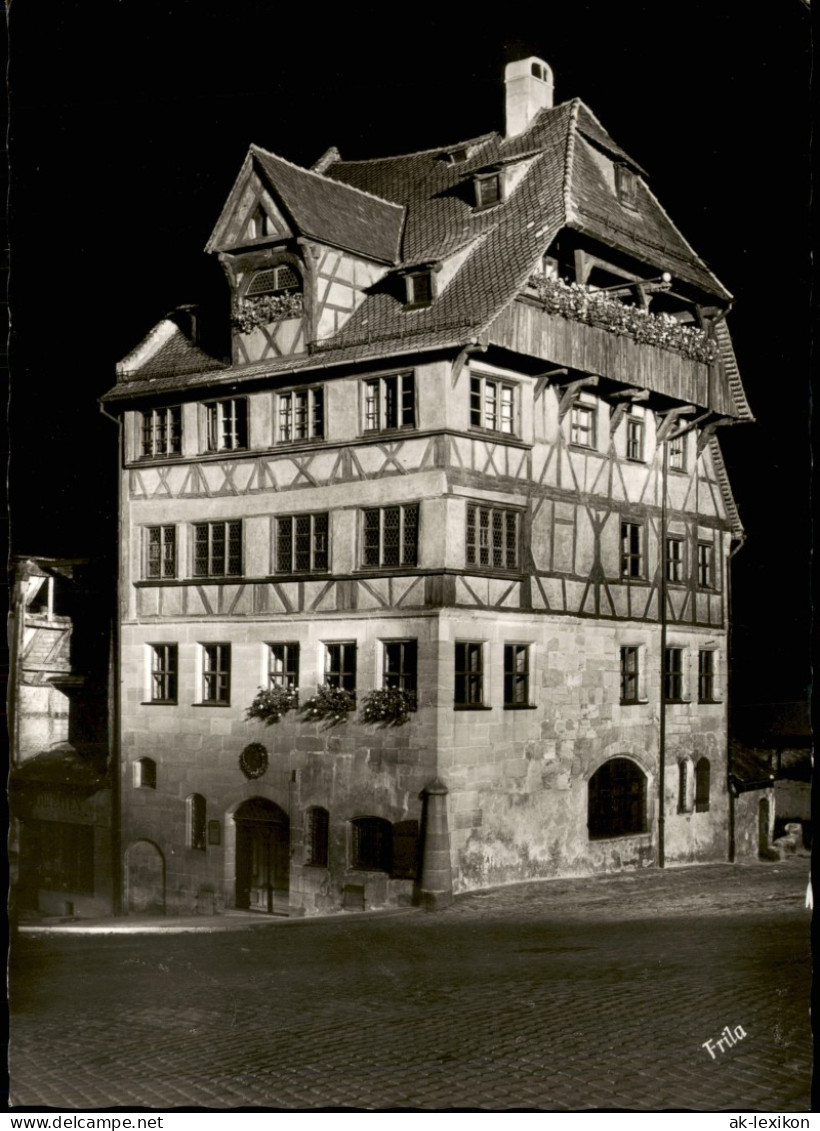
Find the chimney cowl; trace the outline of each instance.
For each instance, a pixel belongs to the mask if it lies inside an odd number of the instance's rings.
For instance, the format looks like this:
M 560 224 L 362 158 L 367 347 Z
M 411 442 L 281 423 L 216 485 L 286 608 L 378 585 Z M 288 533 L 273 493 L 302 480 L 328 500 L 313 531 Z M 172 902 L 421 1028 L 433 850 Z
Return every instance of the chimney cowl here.
M 553 105 L 554 80 L 552 70 L 547 63 L 535 56 L 507 64 L 505 70 L 506 104 L 506 137 L 511 138 L 523 133 L 532 123 L 539 112 L 543 109 L 550 109 Z

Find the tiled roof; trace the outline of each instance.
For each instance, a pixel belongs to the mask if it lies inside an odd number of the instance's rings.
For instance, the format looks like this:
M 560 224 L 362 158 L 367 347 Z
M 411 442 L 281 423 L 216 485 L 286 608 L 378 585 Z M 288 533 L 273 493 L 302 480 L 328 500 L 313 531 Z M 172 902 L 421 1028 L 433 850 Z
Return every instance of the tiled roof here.
M 275 193 L 282 202 L 299 230 L 303 235 L 389 263 L 396 262 L 404 214 L 403 208 L 396 203 L 354 190 L 319 173 L 301 168 L 253 145 L 252 153 Z
M 127 357 L 116 366 L 120 380 L 148 380 L 157 377 L 177 377 L 210 372 L 226 368 L 228 363 L 212 356 L 196 345 L 178 324 L 176 314 L 172 313 L 155 326 L 152 330 Z
M 227 370 L 235 380 L 383 357 L 413 351 L 458 346 L 485 337 L 493 321 L 515 300 L 540 258 L 562 229 L 573 228 L 646 264 L 649 275 L 666 271 L 720 303 L 732 297 L 687 244 L 639 175 L 636 204 L 632 209 L 619 202 L 604 157 L 640 170 L 581 101 L 577 100 L 540 111 L 528 129 L 510 139 L 494 133 L 411 154 L 363 161 L 342 161 L 330 150 L 321 160 L 322 172 L 303 169 L 254 146 L 251 158 L 297 229 L 305 235 L 394 266 L 369 292 L 337 333 L 314 344 L 311 353 Z M 206 356 L 197 365 L 193 347 L 171 337 L 148 358 L 140 358 L 139 376 L 192 375 L 186 385 L 206 385 L 224 364 Z M 408 308 L 397 273 L 417 264 L 443 264 L 438 280 L 447 280 L 429 307 Z M 505 200 L 488 208 L 476 208 L 474 175 L 495 166 L 505 169 L 509 191 Z M 723 399 L 734 403 L 740 419 L 751 419 L 724 326 L 720 340 L 729 391 Z M 108 395 L 112 399 L 138 394 L 135 369 L 122 366 L 119 388 Z M 463 258 L 452 271 L 446 261 L 457 253 Z

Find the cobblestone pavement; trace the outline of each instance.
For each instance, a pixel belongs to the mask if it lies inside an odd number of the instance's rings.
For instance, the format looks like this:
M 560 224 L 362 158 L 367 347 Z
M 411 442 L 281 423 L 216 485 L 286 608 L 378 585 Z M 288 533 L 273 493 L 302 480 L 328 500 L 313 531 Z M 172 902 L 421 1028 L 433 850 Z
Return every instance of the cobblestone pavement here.
M 111 1106 L 169 1108 L 448 1108 L 578 1110 L 591 1108 L 808 1111 L 811 1057 L 809 915 L 803 904 L 808 861 L 791 859 L 772 866 L 720 866 L 587 880 L 532 883 L 460 897 L 448 911 L 375 918 L 356 916 L 205 935 L 20 936 L 12 950 L 12 1104 L 82 1110 Z M 719 1038 L 724 1027 L 741 1027 L 746 1036 L 711 1057 L 702 1043 Z

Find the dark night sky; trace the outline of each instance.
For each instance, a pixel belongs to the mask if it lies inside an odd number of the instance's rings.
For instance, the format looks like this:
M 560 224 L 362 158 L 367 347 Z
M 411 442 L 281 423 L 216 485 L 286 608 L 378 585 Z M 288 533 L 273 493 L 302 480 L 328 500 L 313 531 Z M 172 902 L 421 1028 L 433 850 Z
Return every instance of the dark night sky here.
M 313 5 L 245 0 L 110 0 L 92 5 L 71 0 L 12 0 L 9 24 L 11 125 L 11 505 L 13 553 L 110 555 L 115 540 L 116 428 L 100 416 L 95 399 L 114 383 L 114 364 L 169 310 L 182 302 L 225 300 L 222 272 L 202 251 L 251 141 L 301 164 L 311 164 L 332 144 L 348 159 L 435 147 L 502 127 L 504 63 L 531 53 L 547 60 L 556 72 L 556 102 L 580 95 L 614 137 L 649 173 L 651 186 L 680 229 L 736 298 L 729 324 L 757 424 L 723 430 L 720 434 L 749 541 L 734 561 L 737 699 L 799 698 L 809 681 L 809 277 L 808 200 L 810 17 L 803 0 L 619 0 L 570 0 L 502 7 L 489 22 L 472 6 L 403 7 L 359 2 L 328 14 Z

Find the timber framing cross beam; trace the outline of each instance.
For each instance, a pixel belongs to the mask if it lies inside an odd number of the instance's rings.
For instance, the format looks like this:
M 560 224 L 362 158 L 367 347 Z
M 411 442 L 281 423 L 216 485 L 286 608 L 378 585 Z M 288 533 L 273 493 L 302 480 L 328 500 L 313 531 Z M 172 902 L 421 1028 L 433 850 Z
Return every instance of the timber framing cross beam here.
M 596 387 L 599 382 L 599 376 L 588 376 L 575 380 L 564 385 L 564 389 L 559 406 L 559 421 L 563 420 L 566 414 L 572 406 L 583 388 L 590 387 Z

